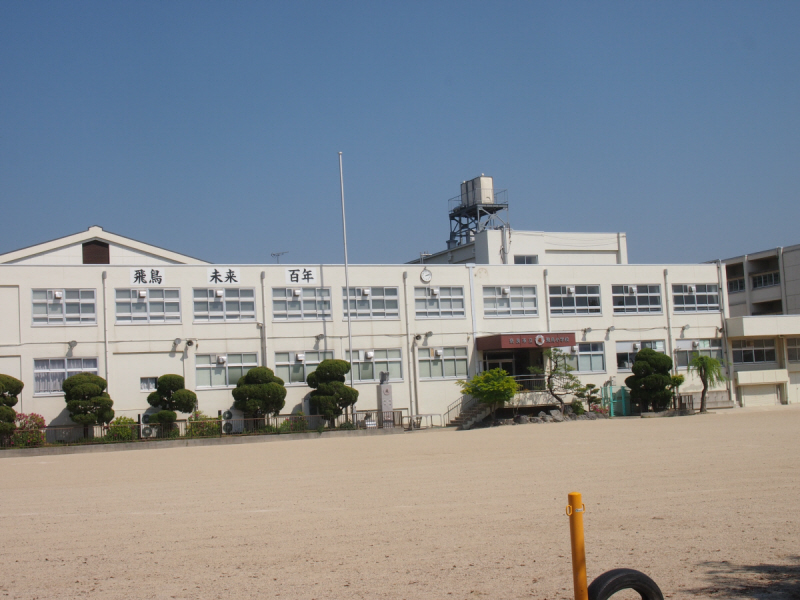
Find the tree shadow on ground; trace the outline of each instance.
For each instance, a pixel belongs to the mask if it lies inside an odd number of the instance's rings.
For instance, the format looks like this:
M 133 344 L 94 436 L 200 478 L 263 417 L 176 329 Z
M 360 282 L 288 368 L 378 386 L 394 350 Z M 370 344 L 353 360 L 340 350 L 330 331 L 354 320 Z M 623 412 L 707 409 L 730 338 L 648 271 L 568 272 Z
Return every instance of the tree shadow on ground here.
M 702 597 L 719 598 L 736 598 L 781 600 L 786 599 L 800 599 L 800 556 L 789 556 L 786 564 L 737 565 L 727 561 L 717 562 L 702 562 L 698 566 L 707 568 L 707 575 L 710 581 L 709 585 L 685 591 Z

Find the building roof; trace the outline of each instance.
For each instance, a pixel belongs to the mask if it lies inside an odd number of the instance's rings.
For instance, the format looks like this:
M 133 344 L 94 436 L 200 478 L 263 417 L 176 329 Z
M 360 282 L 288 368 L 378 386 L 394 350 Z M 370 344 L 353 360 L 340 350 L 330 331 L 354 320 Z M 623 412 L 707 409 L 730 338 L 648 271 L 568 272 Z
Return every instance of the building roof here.
M 29 258 L 54 252 L 67 247 L 95 240 L 102 241 L 112 245 L 130 249 L 140 253 L 152 255 L 167 261 L 179 264 L 209 264 L 208 262 L 200 259 L 168 250 L 160 247 L 145 243 L 107 231 L 98 225 L 92 225 L 85 231 L 30 246 L 9 252 L 0 255 L 0 264 L 15 263 Z

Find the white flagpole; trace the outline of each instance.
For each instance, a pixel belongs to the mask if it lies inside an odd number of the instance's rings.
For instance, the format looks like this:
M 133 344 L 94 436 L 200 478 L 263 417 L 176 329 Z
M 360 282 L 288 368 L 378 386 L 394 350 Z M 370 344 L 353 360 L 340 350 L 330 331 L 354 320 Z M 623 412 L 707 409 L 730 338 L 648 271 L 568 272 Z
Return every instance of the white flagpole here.
M 339 152 L 340 187 L 341 193 L 342 216 L 343 228 L 344 252 L 346 293 L 345 297 L 347 313 L 349 361 L 351 365 L 350 374 L 350 387 L 353 387 L 353 354 L 351 326 L 351 317 L 349 277 L 349 271 L 347 247 L 345 208 L 343 181 L 342 152 Z M 350 408 L 353 421 L 353 425 L 356 425 L 355 418 L 355 409 L 354 406 Z

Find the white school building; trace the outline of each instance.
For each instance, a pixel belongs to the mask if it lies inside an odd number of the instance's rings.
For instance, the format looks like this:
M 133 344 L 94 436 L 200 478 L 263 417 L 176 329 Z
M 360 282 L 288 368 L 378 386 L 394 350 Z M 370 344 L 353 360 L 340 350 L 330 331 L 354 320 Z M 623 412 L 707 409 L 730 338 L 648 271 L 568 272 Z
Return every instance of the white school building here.
M 538 255 L 516 243 L 527 232 L 484 231 L 483 239 L 506 237 L 496 253 L 489 242 L 481 242 L 482 231 L 466 243 L 484 243 L 486 256 L 500 254 L 501 262 L 350 265 L 348 295 L 343 265 L 216 265 L 91 227 L 87 231 L 0 255 L 0 370 L 26 383 L 16 410 L 43 414 L 49 424 L 70 424 L 60 383 L 73 372 L 92 371 L 107 379 L 116 414 L 136 418 L 151 407 L 145 401 L 157 377 L 171 372 L 184 376 L 187 387 L 197 393 L 200 411 L 213 415 L 233 408 L 231 390 L 241 375 L 254 366 L 265 365 L 285 380 L 288 393 L 284 413 L 303 411 L 309 415 L 307 376 L 323 358 L 349 359 L 347 325 L 348 296 L 352 323 L 354 385 L 360 391 L 357 410 L 376 410 L 380 372 L 389 373 L 395 409 L 403 409 L 409 415 L 444 415 L 460 396 L 456 381 L 468 378 L 483 369 L 504 367 L 512 376 L 528 377 L 528 367 L 543 365 L 542 350 L 557 346 L 569 354 L 575 373 L 586 384 L 623 386 L 634 355 L 644 346 L 672 355 L 676 372 L 687 375 L 681 394 L 693 394 L 699 399 L 700 382 L 688 376 L 686 366 L 693 352 L 709 353 L 726 363 L 730 382 L 713 391 L 711 407 L 800 402 L 800 315 L 730 317 L 724 264 L 628 265 L 624 234 L 558 234 L 562 250 L 549 259 L 545 245 Z M 569 242 L 585 236 L 599 245 L 594 255 L 590 244 Z M 537 256 L 514 264 L 515 248 L 523 247 L 523 256 Z

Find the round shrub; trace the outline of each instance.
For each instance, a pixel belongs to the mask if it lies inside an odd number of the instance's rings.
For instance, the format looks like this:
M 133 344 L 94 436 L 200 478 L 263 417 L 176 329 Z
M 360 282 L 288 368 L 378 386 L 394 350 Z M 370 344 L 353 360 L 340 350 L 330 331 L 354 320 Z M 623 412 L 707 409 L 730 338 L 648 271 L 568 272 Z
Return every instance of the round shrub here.
M 23 382 L 11 376 L 0 374 L 0 436 L 8 435 L 15 430 L 16 414 L 13 408 L 18 402 L 17 397 L 25 385 Z
M 259 418 L 269 415 L 278 415 L 285 405 L 286 389 L 282 379 L 274 375 L 273 371 L 265 367 L 256 367 L 248 371 L 237 383 L 237 387 L 232 390 L 235 408 L 242 411 L 247 418 Z
M 317 414 L 332 422 L 343 413 L 346 408 L 355 404 L 358 398 L 358 391 L 344 384 L 346 375 L 350 370 L 350 363 L 343 360 L 330 359 L 321 361 L 316 370 L 307 377 L 307 383 L 313 390 L 310 394 L 311 409 Z
M 74 422 L 85 426 L 108 423 L 114 418 L 113 401 L 105 391 L 107 384 L 103 378 L 91 373 L 80 373 L 67 378 L 61 386 L 65 394 L 65 401 L 71 418 Z
M 185 389 L 184 377 L 178 375 L 169 374 L 158 377 L 156 390 L 148 395 L 147 401 L 152 406 L 163 410 L 150 416 L 151 422 L 166 423 L 174 423 L 177 419 L 176 412 L 189 413 L 193 411 L 197 404 L 197 396 L 193 391 Z

